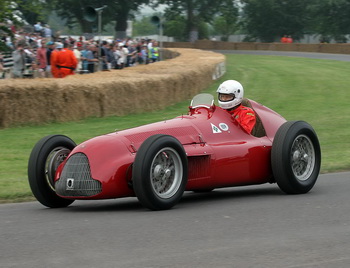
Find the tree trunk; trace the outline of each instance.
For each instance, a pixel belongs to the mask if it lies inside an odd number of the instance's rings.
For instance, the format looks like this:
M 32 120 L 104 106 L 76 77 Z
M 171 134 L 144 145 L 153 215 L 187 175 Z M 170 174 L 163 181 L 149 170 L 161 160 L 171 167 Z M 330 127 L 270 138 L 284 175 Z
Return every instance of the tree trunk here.
M 83 33 L 93 33 L 92 26 L 95 23 L 97 25 L 97 19 L 94 23 L 88 22 L 84 19 L 77 19 Z
M 121 11 L 116 14 L 116 18 L 115 33 L 115 38 L 122 39 L 124 39 L 126 36 L 127 24 L 128 17 L 130 10 L 129 8 L 125 6 Z
M 189 40 L 189 42 L 194 42 L 198 40 L 198 33 L 197 18 L 197 14 L 194 14 L 194 9 L 192 1 L 188 2 L 187 11 L 187 27 L 189 35 L 188 34 Z
M 199 37 L 198 30 L 190 30 L 189 35 L 189 42 L 194 42 L 198 40 L 198 35 Z

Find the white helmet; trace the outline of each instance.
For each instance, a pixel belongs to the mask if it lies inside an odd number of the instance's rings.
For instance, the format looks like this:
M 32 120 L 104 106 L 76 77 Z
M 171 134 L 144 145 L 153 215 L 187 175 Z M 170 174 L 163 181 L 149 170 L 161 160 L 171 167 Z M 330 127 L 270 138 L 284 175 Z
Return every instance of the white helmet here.
M 235 80 L 227 80 L 220 85 L 217 90 L 218 94 L 218 102 L 221 108 L 226 109 L 230 109 L 235 107 L 242 103 L 244 92 L 243 86 L 237 81 Z M 222 94 L 225 95 L 230 95 L 233 97 L 228 99 L 227 98 L 223 100 L 222 98 Z

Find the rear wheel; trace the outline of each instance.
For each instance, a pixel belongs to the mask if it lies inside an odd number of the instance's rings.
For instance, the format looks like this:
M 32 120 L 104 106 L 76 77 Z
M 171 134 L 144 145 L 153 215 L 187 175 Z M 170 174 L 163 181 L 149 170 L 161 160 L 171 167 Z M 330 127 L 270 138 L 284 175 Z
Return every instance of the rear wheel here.
M 283 124 L 278 130 L 274 138 L 271 155 L 272 167 L 273 174 L 276 181 L 281 190 L 288 194 L 299 194 L 306 193 L 312 189 L 318 177 L 321 163 L 321 152 L 319 142 L 316 133 L 310 125 L 303 121 L 290 121 Z
M 183 194 L 187 181 L 187 156 L 180 142 L 174 137 L 166 135 L 154 135 L 145 140 L 145 141 L 141 146 L 136 155 L 133 167 L 133 185 L 135 193 L 142 205 L 153 210 L 158 210 L 169 209 L 175 205 L 179 201 Z
M 71 150 L 77 145 L 69 138 L 62 135 L 51 135 L 43 138 L 35 145 L 31 153 L 28 164 L 28 177 L 31 190 L 38 201 L 45 206 L 53 208 L 66 207 L 75 201 L 74 200 L 66 199 L 60 197 L 56 194 L 54 186 L 54 179 L 57 168 L 67 157 Z

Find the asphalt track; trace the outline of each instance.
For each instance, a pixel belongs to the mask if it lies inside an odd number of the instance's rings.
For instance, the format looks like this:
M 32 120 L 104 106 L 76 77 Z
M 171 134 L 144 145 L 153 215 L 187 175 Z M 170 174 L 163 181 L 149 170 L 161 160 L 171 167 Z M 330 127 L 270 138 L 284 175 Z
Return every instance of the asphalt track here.
M 275 184 L 221 189 L 208 193 L 186 193 L 180 203 L 171 210 L 155 212 L 143 208 L 135 198 L 99 201 L 76 201 L 70 207 L 63 209 L 48 209 L 36 202 L 0 205 L 0 268 L 19 267 L 37 268 L 58 267 L 90 267 L 103 268 L 124 267 L 128 268 L 169 267 L 240 267 L 327 268 L 350 268 L 350 172 L 320 175 L 316 184 L 310 193 L 303 195 L 284 195 Z
M 180 203 L 171 210 L 155 212 L 144 209 L 135 198 L 100 201 L 77 201 L 70 207 L 63 209 L 47 209 L 36 202 L 0 205 L 0 267 L 28 267 L 32 268 L 63 267 L 94 267 L 98 268 L 123 267 L 131 268 L 138 267 L 260 267 L 273 267 L 294 268 L 299 267 L 336 268 L 350 268 L 350 172 L 333 174 L 321 175 L 312 191 L 303 195 L 284 195 L 275 184 L 221 189 L 206 194 L 186 193 Z

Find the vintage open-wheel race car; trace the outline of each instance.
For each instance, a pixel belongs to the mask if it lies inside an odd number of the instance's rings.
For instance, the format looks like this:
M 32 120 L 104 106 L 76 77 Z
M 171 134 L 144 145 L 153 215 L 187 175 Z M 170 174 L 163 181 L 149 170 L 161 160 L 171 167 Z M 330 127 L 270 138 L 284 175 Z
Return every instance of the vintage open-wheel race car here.
M 28 165 L 28 177 L 31 189 L 37 200 L 45 206 L 53 208 L 69 206 L 76 199 L 107 199 L 136 196 L 143 206 L 152 210 L 169 209 L 178 203 L 185 191 L 210 191 L 216 188 L 271 183 L 277 183 L 281 190 L 288 194 L 303 194 L 311 190 L 318 178 L 321 161 L 321 152 L 318 138 L 313 128 L 305 121 L 286 121 L 282 116 L 270 109 L 252 100 L 244 99 L 243 104 L 252 108 L 256 113 L 257 121 L 251 135 L 245 132 L 241 126 L 223 109 L 215 105 L 213 95 L 204 93 L 194 97 L 189 108 L 189 113 L 173 119 L 124 130 L 96 137 L 77 145 L 69 137 L 61 135 L 50 135 L 39 140 L 32 150 Z

